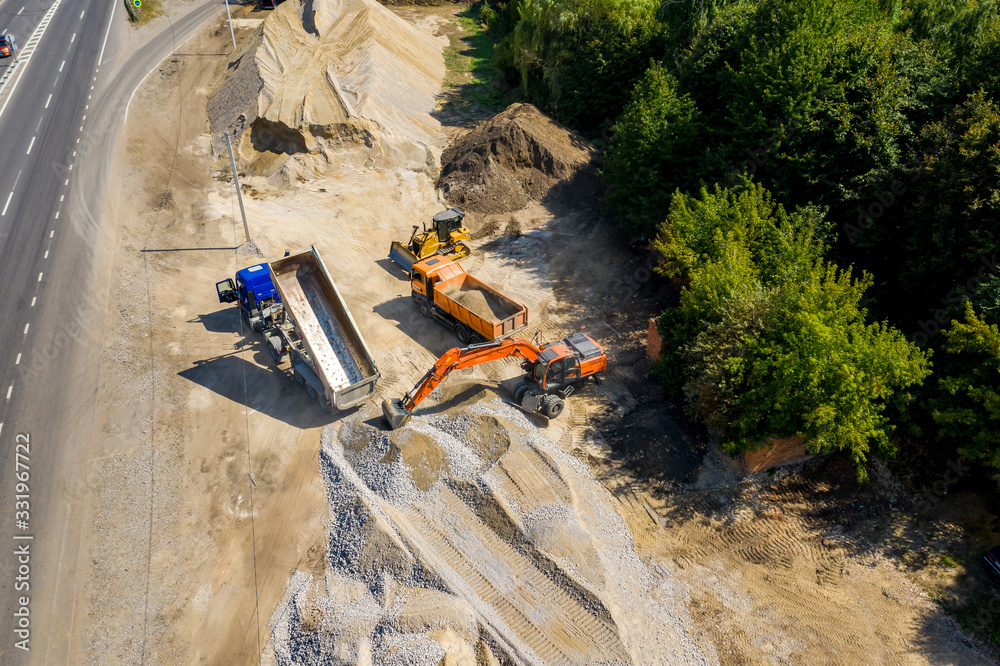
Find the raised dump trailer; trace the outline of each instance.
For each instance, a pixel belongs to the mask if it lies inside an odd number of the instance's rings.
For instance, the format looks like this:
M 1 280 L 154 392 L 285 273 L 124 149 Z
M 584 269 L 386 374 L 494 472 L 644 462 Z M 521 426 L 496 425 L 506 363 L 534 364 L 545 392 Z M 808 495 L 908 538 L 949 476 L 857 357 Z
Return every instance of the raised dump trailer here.
M 459 340 L 464 344 L 473 344 L 503 339 L 526 327 L 528 322 L 528 312 L 526 306 L 514 300 L 465 271 L 459 264 L 442 256 L 433 256 L 414 264 L 410 272 L 411 296 L 423 315 L 440 321 L 454 330 Z
M 305 387 L 312 397 L 317 397 L 325 410 L 351 408 L 371 398 L 374 393 L 379 374 L 370 352 L 353 318 L 318 253 L 313 249 L 269 263 L 272 279 L 284 308 L 284 316 L 276 320 L 274 328 L 264 333 L 273 356 L 279 359 L 287 353 L 292 356 L 292 370 L 296 381 Z

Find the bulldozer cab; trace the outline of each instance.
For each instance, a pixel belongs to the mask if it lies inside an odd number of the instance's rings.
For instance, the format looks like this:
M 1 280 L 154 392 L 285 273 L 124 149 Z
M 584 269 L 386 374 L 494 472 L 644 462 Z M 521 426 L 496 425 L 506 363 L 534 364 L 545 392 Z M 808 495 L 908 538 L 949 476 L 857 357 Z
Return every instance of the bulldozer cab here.
M 443 245 L 450 243 L 452 233 L 461 229 L 463 224 L 465 213 L 457 208 L 450 208 L 433 216 L 432 221 L 434 230 L 437 234 L 439 243 Z

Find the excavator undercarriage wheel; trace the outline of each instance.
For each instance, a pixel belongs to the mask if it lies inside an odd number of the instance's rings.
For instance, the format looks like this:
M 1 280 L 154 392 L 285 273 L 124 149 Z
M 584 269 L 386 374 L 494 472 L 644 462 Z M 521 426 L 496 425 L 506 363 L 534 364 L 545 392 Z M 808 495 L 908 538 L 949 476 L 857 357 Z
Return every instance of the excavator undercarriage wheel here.
M 563 400 L 557 396 L 553 395 L 547 395 L 543 400 L 541 407 L 542 414 L 551 419 L 558 417 L 562 412 L 564 410 L 565 404 Z
M 516 404 L 521 405 L 524 397 L 527 393 L 529 389 L 528 383 L 521 382 L 515 386 L 512 390 L 512 396 L 513 400 Z

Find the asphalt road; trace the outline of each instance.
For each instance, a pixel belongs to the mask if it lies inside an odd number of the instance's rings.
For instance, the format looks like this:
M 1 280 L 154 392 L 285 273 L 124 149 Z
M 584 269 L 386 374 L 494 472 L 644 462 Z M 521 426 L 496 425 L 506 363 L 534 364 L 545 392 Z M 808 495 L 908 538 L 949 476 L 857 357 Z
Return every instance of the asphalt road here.
M 109 168 L 131 96 L 148 73 L 224 5 L 218 0 L 199 1 L 124 56 L 121 36 L 126 30 L 124 5 L 114 0 L 61 0 L 28 62 L 0 98 L 0 283 L 5 306 L 0 317 L 0 664 L 70 663 L 70 649 L 79 651 L 87 640 L 72 623 L 79 593 L 85 589 L 76 578 L 82 528 L 90 520 L 83 511 L 103 329 L 107 275 L 101 262 L 110 248 L 116 226 L 103 215 Z M 13 32 L 22 49 L 55 0 L 0 0 L 0 30 Z M 27 621 L 30 652 L 17 646 L 26 636 L 15 631 Z M 0 61 L 1 75 L 10 60 Z

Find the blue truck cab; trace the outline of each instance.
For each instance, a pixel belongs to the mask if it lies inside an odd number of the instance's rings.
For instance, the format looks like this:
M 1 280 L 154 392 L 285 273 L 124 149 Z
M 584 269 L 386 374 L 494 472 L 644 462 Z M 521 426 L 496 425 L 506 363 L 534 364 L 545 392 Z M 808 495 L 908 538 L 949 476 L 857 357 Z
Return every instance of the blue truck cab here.
M 220 303 L 230 303 L 237 301 L 244 317 L 250 324 L 253 331 L 260 331 L 264 329 L 274 307 L 280 303 L 280 297 L 272 281 L 270 271 L 266 262 L 237 271 L 235 279 L 220 280 L 216 285 Z

